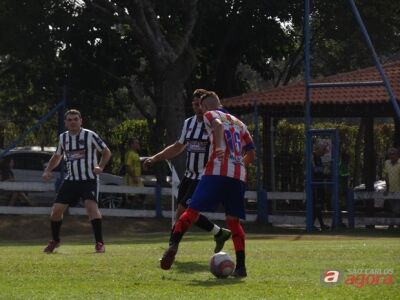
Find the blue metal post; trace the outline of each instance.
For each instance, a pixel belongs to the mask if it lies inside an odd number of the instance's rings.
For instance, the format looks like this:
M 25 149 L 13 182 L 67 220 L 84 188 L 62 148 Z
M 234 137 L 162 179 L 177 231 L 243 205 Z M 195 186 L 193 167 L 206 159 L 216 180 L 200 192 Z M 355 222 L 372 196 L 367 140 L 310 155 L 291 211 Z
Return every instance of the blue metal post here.
M 334 202 L 333 204 L 334 212 L 332 222 L 332 228 L 338 227 L 340 223 L 340 215 L 339 192 L 339 174 L 338 170 L 339 160 L 339 138 L 338 129 L 335 129 L 333 136 L 333 151 L 332 156 L 333 154 L 332 169 L 333 169 L 332 176 L 333 176 L 332 181 L 332 198 Z
M 312 160 L 311 137 L 309 133 L 310 128 L 311 124 L 311 104 L 309 82 L 310 84 L 310 33 L 309 24 L 310 4 L 310 0 L 305 0 L 304 25 L 304 41 L 305 39 L 304 47 L 305 65 L 304 63 L 305 71 L 305 127 L 306 149 L 306 180 L 305 184 L 306 192 L 306 231 L 311 233 L 313 224 L 313 209 L 312 188 L 311 184 L 312 180 Z
M 161 196 L 162 188 L 160 184 L 157 184 L 155 188 L 155 207 L 156 217 L 160 218 L 163 217 L 162 212 Z
M 379 60 L 379 59 L 364 23 L 356 6 L 354 0 L 348 0 L 351 6 L 354 15 L 362 33 L 367 45 L 371 51 L 374 61 L 376 67 L 383 81 L 388 94 L 389 94 L 390 100 L 397 118 L 400 122 L 400 109 L 390 84 L 386 76 Z
M 262 188 L 259 190 L 257 190 L 257 201 L 258 205 L 257 210 L 258 208 L 257 220 L 265 224 L 268 224 L 268 214 L 269 216 L 268 201 L 267 192 L 263 189 Z
M 266 194 L 262 187 L 261 180 L 260 146 L 259 135 L 259 126 L 258 121 L 259 117 L 258 110 L 258 106 L 254 101 L 254 107 L 253 120 L 255 128 L 254 140 L 255 144 L 256 152 L 256 174 L 257 196 L 257 217 L 259 222 L 268 223 L 267 202 Z
M 312 180 L 313 182 L 312 175 L 312 147 L 311 143 L 312 141 L 310 131 L 307 131 L 306 138 L 306 187 L 305 185 L 306 191 L 306 231 L 308 232 L 312 232 L 314 218 L 313 205 L 313 200 L 314 202 L 312 191 L 313 187 L 312 186 Z

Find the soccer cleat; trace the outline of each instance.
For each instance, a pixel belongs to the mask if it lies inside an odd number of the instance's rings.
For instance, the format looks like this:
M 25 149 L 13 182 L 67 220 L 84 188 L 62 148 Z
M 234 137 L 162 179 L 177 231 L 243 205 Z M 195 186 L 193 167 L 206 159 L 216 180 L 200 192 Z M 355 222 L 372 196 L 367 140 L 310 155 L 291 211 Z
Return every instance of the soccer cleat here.
M 160 265 L 161 269 L 165 270 L 169 270 L 175 259 L 176 254 L 178 249 L 178 247 L 176 244 L 172 244 L 164 253 L 161 259 L 160 260 Z
M 223 248 L 225 243 L 231 236 L 231 231 L 227 229 L 223 228 L 221 228 L 221 230 L 214 238 L 216 244 L 215 246 L 214 253 L 216 253 L 220 252 Z
M 104 253 L 105 251 L 105 246 L 103 242 L 96 242 L 95 249 L 96 253 Z
M 239 267 L 239 268 L 237 267 L 231 275 L 234 277 L 239 278 L 247 277 L 247 274 L 246 267 Z
M 60 246 L 60 242 L 58 241 L 52 240 L 51 239 L 46 247 L 45 246 L 44 252 L 47 253 L 51 253 L 55 250 L 54 249 L 59 247 Z

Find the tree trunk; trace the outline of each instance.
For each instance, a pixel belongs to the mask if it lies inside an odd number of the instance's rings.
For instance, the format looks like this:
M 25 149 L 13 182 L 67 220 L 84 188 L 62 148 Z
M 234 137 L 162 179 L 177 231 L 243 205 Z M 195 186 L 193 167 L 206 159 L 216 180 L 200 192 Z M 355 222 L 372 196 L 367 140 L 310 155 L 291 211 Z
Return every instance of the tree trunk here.
M 175 63 L 167 67 L 164 76 L 158 76 L 159 80 L 155 83 L 155 97 L 158 104 L 156 110 L 156 122 L 151 133 L 152 141 L 152 147 L 156 152 L 173 143 L 179 139 L 185 117 L 185 108 L 184 85 L 191 73 L 195 62 L 195 58 L 188 50 Z M 179 175 L 182 176 L 185 169 L 185 156 L 181 155 L 176 159 L 174 159 L 174 165 L 177 170 Z

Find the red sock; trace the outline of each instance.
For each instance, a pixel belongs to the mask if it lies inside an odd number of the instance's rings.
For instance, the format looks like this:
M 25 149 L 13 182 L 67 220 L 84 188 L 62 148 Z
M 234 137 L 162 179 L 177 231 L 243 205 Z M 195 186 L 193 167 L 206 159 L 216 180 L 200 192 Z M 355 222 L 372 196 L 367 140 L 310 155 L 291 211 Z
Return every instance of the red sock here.
M 245 250 L 245 233 L 239 221 L 240 220 L 236 220 L 228 219 L 230 220 L 226 220 L 227 225 L 230 230 L 231 230 L 232 234 L 232 238 L 234 245 L 235 250 L 236 252 Z
M 197 221 L 199 214 L 200 213 L 190 208 L 189 208 L 184 211 L 184 212 L 175 223 L 174 231 L 172 232 L 176 233 L 177 232 L 182 233 L 186 232 L 189 227 L 195 222 Z

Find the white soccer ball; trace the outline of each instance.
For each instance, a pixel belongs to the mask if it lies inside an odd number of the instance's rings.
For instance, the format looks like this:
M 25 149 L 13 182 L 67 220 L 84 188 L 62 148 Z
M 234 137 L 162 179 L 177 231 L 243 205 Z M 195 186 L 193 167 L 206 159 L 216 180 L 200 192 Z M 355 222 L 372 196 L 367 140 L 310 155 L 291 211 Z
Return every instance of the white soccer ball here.
M 231 256 L 224 252 L 220 252 L 213 255 L 210 260 L 210 270 L 212 274 L 218 278 L 225 278 L 232 274 L 235 268 L 235 264 Z

